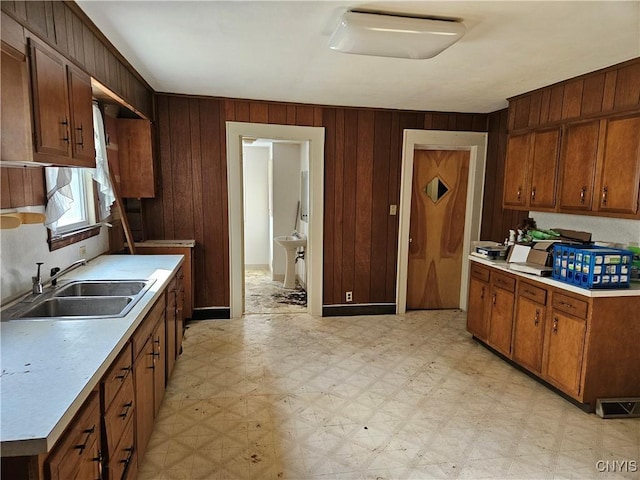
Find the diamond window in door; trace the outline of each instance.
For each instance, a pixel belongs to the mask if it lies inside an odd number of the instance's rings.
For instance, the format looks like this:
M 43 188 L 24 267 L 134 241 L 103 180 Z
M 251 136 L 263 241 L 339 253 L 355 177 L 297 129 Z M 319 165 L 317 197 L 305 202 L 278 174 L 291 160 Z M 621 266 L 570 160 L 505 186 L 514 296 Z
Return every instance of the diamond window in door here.
M 440 178 L 436 176 L 423 188 L 424 193 L 435 203 L 437 203 L 448 193 L 450 189 Z

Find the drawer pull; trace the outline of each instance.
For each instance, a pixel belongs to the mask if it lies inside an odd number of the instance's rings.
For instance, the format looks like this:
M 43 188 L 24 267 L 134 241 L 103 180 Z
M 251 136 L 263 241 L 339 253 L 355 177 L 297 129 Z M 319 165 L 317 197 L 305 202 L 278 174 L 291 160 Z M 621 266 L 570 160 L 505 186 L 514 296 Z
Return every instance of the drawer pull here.
M 124 405 L 124 409 L 123 413 L 119 414 L 119 417 L 123 418 L 123 420 L 126 419 L 127 416 L 131 407 L 133 406 L 133 401 L 130 401 Z
M 483 286 L 481 290 L 481 292 L 480 299 L 484 299 L 485 295 L 485 287 Z
M 554 317 L 553 328 L 553 333 L 556 334 L 557 334 L 558 326 L 558 317 Z
M 532 290 L 525 289 L 524 292 L 530 295 L 535 295 L 535 292 L 531 291 Z
M 121 372 L 125 372 L 120 375 L 117 375 L 116 378 L 122 380 L 120 381 L 124 381 L 126 378 L 128 374 L 131 370 L 131 366 L 121 368 Z
M 585 197 L 587 189 L 586 185 L 581 188 L 580 197 L 580 204 L 583 205 L 585 204 Z
M 496 303 L 497 295 L 495 292 L 492 297 L 492 302 L 494 306 Z
M 520 186 L 518 186 L 517 193 L 517 200 L 519 201 L 521 200 L 522 192 L 522 187 Z
M 607 205 L 608 197 L 608 187 L 606 186 L 604 186 L 602 192 L 602 205 L 605 206 Z
M 570 308 L 575 309 L 576 307 L 570 303 L 565 302 L 561 301 L 560 304 L 566 307 Z
M 537 309 L 536 310 L 534 321 L 534 325 L 537 326 L 539 325 L 540 317 L 540 311 L 541 310 Z
M 126 459 L 122 460 L 120 460 L 120 463 L 125 463 L 123 464 L 128 465 L 130 462 L 133 456 L 133 452 L 134 450 L 133 446 L 131 447 L 125 448 L 124 451 L 128 452 L 127 457 Z
M 533 187 L 531 193 L 531 202 L 534 203 L 535 203 L 536 191 L 536 187 Z
M 87 446 L 88 443 L 91 436 L 95 431 L 95 424 L 89 429 L 87 429 L 82 432 L 86 434 L 88 434 L 87 435 L 83 444 L 77 445 L 74 446 L 75 449 L 79 449 L 80 450 L 79 454 L 83 454 L 82 453 Z

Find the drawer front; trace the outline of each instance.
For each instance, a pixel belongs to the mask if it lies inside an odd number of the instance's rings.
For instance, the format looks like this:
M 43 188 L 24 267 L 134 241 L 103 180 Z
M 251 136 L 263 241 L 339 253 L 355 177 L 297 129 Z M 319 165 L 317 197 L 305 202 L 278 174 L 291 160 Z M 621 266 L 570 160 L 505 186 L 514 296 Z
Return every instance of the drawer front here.
M 161 295 L 147 315 L 132 337 L 133 356 L 134 360 L 136 359 L 142 350 L 147 340 L 153 332 L 158 322 L 164 316 L 165 304 L 165 296 Z
M 100 405 L 98 392 L 94 390 L 91 394 L 61 438 L 61 439 L 47 459 L 45 465 L 50 479 L 63 480 L 75 477 L 83 463 L 93 462 L 96 442 L 99 442 L 100 434 Z
M 107 440 L 107 450 L 110 457 L 119 441 L 122 436 L 123 432 L 129 421 L 133 417 L 135 405 L 132 375 L 128 375 L 126 380 L 113 402 L 111 406 L 106 412 L 104 416 L 105 433 Z
M 103 379 L 103 389 L 104 411 L 108 410 L 111 403 L 117 394 L 120 388 L 128 377 L 131 377 L 132 371 L 132 357 L 131 344 L 127 342 L 127 344 Z
M 579 318 L 586 319 L 588 311 L 588 302 L 581 300 L 556 292 L 554 292 L 552 302 L 553 308 L 568 314 Z
M 522 296 L 542 305 L 546 305 L 546 301 L 547 293 L 546 289 L 535 286 L 527 282 L 521 282 L 519 286 L 518 292 L 520 296 Z
M 492 272 L 491 277 L 493 285 L 508 291 L 513 292 L 515 291 L 515 278 L 509 276 L 501 273 Z
M 135 457 L 134 440 L 134 422 L 131 418 L 127 424 L 120 442 L 115 449 L 114 453 L 110 458 L 108 462 L 108 479 L 113 480 L 120 480 L 131 476 L 128 471 L 137 468 L 134 461 Z
M 471 276 L 485 282 L 489 282 L 490 275 L 490 271 L 486 268 L 482 267 L 475 263 L 471 263 Z

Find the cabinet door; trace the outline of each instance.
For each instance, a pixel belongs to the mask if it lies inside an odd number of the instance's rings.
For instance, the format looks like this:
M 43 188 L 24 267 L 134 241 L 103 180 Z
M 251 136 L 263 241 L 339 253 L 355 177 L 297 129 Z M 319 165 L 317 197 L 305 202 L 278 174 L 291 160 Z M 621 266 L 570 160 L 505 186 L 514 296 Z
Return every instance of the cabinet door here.
M 70 138 L 66 72 L 64 60 L 55 52 L 30 39 L 31 67 L 35 137 L 35 149 L 38 154 L 70 157 Z
M 117 119 L 118 139 L 118 154 L 120 166 L 120 195 L 125 198 L 155 198 L 155 183 L 152 147 L 151 122 L 141 119 Z
M 530 152 L 531 134 L 519 134 L 517 135 L 510 135 L 508 138 L 506 159 L 503 204 L 510 207 L 525 207 L 527 200 L 525 191 L 527 186 L 530 157 Z
M 488 343 L 497 350 L 508 356 L 511 354 L 511 344 L 513 321 L 514 299 L 514 293 L 495 286 L 491 287 L 491 309 L 489 327 L 489 334 Z
M 488 310 L 489 284 L 473 277 L 470 279 L 469 292 L 469 296 L 467 316 L 467 330 L 473 335 L 481 340 L 486 341 L 488 336 Z
M 561 133 L 561 128 L 554 128 L 554 129 L 535 132 L 533 137 L 532 152 L 532 160 L 531 178 L 529 194 L 529 205 L 531 209 L 554 209 L 556 202 L 556 189 L 559 152 Z
M 541 373 L 544 334 L 545 312 L 545 306 L 531 300 L 523 296 L 519 296 L 517 301 L 513 345 L 513 359 L 535 373 Z
M 93 129 L 92 96 L 91 82 L 90 77 L 83 72 L 73 67 L 68 66 L 68 77 L 71 126 L 71 143 L 73 160 L 72 163 L 79 166 L 95 168 L 95 149 Z
M 154 418 L 154 352 L 152 340 L 148 338 L 134 364 L 134 378 L 135 396 L 136 444 L 138 451 L 138 458 L 143 459 L 147 444 L 152 433 Z
M 548 325 L 547 340 L 547 357 L 546 378 L 570 395 L 577 396 L 580 392 L 580 380 L 583 358 L 586 327 L 586 320 L 567 315 L 553 308 L 552 322 Z
M 154 387 L 153 410 L 154 418 L 158 413 L 161 405 L 165 390 L 166 374 L 166 345 L 165 322 L 164 317 L 157 326 L 153 334 L 152 340 L 154 369 Z
M 600 189 L 598 201 L 598 210 L 603 212 L 636 214 L 638 210 L 640 175 L 640 116 L 636 115 L 608 120 L 607 123 L 600 183 Z
M 559 205 L 561 210 L 579 210 L 586 211 L 591 210 L 593 195 L 600 126 L 600 120 L 567 126 L 562 144 L 561 163 L 561 181 Z

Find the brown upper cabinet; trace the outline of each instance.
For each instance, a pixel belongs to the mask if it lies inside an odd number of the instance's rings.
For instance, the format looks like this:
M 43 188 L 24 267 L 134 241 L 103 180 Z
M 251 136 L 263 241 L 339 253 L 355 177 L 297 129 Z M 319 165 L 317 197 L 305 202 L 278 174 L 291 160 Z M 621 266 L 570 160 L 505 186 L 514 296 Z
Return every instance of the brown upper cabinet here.
M 511 208 L 521 208 L 541 210 L 553 210 L 556 205 L 556 187 L 557 169 L 561 135 L 561 129 L 559 127 L 532 132 L 510 135 L 508 139 L 505 171 L 504 206 Z
M 29 38 L 35 150 L 33 160 L 59 165 L 89 167 L 95 167 L 95 150 L 93 134 L 92 94 L 90 77 L 80 70 L 67 63 L 66 59 L 49 47 Z

